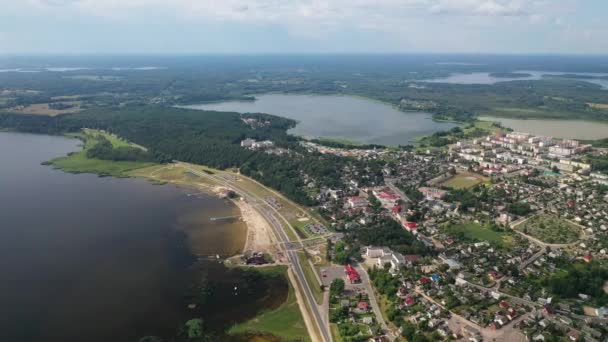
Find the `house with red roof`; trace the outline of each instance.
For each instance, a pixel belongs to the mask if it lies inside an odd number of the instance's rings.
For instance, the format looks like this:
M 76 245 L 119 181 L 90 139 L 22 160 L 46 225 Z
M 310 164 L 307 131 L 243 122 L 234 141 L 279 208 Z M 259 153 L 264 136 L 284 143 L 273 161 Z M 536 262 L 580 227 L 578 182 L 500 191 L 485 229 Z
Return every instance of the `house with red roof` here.
M 419 279 L 419 283 L 422 284 L 428 284 L 432 282 L 432 280 L 430 278 L 426 277 L 422 277 Z
M 416 232 L 418 228 L 418 224 L 415 222 L 405 222 L 403 225 L 406 230 L 410 232 L 414 233 Z
M 369 311 L 369 305 L 368 303 L 364 301 L 360 301 L 357 305 L 357 308 L 364 311 Z
M 583 259 L 586 263 L 589 263 L 593 261 L 593 256 L 590 254 L 588 254 L 584 256 Z
M 405 307 L 409 307 L 415 304 L 415 299 L 412 297 L 409 296 L 405 298 L 403 304 Z
M 358 283 L 362 282 L 361 281 L 360 276 L 356 270 L 355 268 L 350 265 L 346 265 L 345 268 L 345 272 L 351 284 Z

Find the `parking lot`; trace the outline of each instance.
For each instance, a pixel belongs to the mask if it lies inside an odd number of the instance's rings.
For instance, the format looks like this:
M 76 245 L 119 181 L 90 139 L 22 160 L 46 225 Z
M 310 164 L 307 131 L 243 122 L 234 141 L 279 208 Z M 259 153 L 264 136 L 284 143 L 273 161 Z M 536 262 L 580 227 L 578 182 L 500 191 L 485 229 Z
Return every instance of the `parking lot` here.
M 345 284 L 345 291 L 351 291 L 357 293 L 365 293 L 365 286 L 361 283 L 355 284 L 351 284 L 348 280 L 345 273 L 343 266 L 331 266 L 329 267 L 320 268 L 320 272 L 323 285 L 329 287 L 331 283 L 334 279 L 340 279 L 344 280 Z

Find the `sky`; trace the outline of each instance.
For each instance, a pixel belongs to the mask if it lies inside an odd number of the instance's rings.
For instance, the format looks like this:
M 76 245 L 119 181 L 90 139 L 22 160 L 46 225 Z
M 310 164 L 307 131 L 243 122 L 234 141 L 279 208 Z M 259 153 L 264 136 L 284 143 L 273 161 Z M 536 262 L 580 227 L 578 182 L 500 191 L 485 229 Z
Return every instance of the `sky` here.
M 0 55 L 29 54 L 288 54 L 299 53 L 545 53 L 608 54 L 608 1 L 602 0 L 248 0 L 0 0 Z

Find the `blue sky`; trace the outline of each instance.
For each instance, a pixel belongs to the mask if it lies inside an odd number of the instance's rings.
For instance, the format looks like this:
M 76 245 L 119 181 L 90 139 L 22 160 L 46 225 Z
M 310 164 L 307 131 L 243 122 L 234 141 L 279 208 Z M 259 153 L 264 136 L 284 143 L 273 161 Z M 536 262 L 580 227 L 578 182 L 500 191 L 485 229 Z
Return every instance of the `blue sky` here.
M 0 0 L 0 54 L 150 54 L 273 53 L 411 53 L 418 52 L 445 53 L 608 53 L 608 1 L 602 0 L 292 0 Z

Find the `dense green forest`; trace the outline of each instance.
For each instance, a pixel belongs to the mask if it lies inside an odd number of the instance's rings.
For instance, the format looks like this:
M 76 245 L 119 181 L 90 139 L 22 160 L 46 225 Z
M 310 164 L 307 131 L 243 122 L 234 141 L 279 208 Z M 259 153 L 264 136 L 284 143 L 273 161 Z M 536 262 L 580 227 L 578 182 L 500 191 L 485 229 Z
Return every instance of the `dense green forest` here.
M 174 159 L 224 169 L 234 167 L 240 168 L 242 173 L 284 193 L 291 199 L 301 204 L 312 205 L 316 202 L 304 190 L 303 173 L 313 177 L 320 186 L 334 187 L 341 184 L 340 170 L 350 164 L 363 163 L 354 159 L 309 152 L 299 145 L 299 138 L 286 134 L 286 130 L 296 123 L 292 120 L 265 114 L 246 114 L 200 111 L 158 106 L 129 106 L 91 109 L 80 113 L 53 117 L 16 114 L 0 114 L 0 126 L 20 131 L 33 133 L 56 134 L 79 131 L 82 127 L 103 130 L 117 135 L 147 148 L 149 152 L 139 152 L 132 148 L 110 148 L 104 143 L 89 152 L 99 159 L 141 161 L 151 159 L 158 162 L 166 162 Z M 239 143 L 246 138 L 273 140 L 279 146 L 289 151 L 289 154 L 279 155 L 244 149 Z M 372 162 L 367 172 L 362 172 L 359 177 L 362 185 L 377 182 L 381 177 L 382 162 Z M 254 128 L 245 123 L 241 118 L 253 118 L 270 124 Z
M 596 305 L 601 306 L 608 303 L 608 294 L 603 290 L 607 278 L 608 280 L 608 270 L 598 262 L 595 261 L 589 264 L 577 263 L 563 265 L 563 269 L 545 280 L 544 285 L 548 286 L 552 292 L 564 298 L 576 298 L 581 293 L 586 294 L 592 297 Z
M 595 58 L 558 57 L 458 56 L 469 61 L 471 65 L 453 65 L 440 63 L 445 56 L 411 56 L 336 56 L 239 57 L 117 58 L 107 60 L 62 58 L 40 60 L 35 58 L 18 64 L 0 59 L 0 64 L 7 68 L 14 67 L 40 68 L 40 65 L 75 63 L 80 65 L 89 64 L 91 69 L 60 72 L 47 72 L 27 73 L 11 72 L 3 73 L 0 88 L 0 109 L 35 103 L 54 103 L 64 101 L 63 96 L 77 96 L 85 108 L 133 104 L 157 104 L 176 105 L 229 100 L 254 100 L 252 94 L 283 93 L 344 94 L 362 96 L 401 106 L 403 100 L 433 104 L 424 109 L 432 112 L 436 118 L 468 121 L 476 116 L 490 114 L 495 116 L 608 120 L 608 108 L 604 107 L 607 91 L 599 85 L 583 81 L 595 78 L 579 74 L 583 72 L 607 72 L 605 61 Z M 524 80 L 491 84 L 463 84 L 431 83 L 423 81 L 459 73 L 486 72 L 503 77 L 524 76 L 516 70 L 542 70 L 567 72 L 568 74 L 536 80 Z M 159 65 L 164 67 L 148 70 L 114 69 L 110 66 L 122 63 L 129 65 Z
M 352 246 L 386 246 L 397 252 L 404 254 L 428 254 L 428 250 L 423 243 L 417 240 L 415 236 L 402 228 L 400 224 L 394 220 L 388 217 L 384 217 L 369 225 L 358 228 L 347 232 L 346 241 Z

